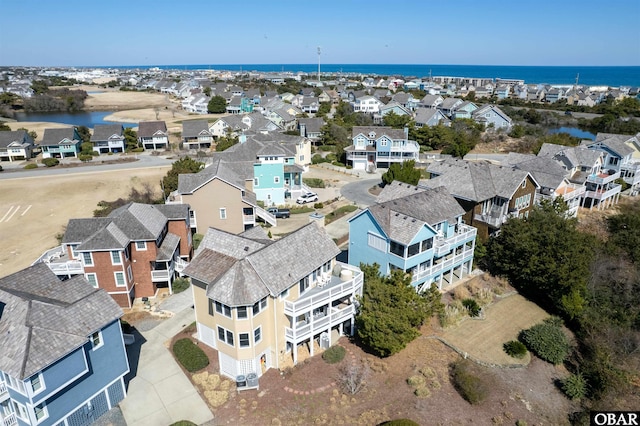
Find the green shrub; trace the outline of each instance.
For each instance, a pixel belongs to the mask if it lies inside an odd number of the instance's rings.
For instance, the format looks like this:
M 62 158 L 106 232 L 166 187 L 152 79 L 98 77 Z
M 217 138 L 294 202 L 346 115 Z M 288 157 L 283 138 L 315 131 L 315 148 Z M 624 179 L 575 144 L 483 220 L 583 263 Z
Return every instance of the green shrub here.
M 318 203 L 314 203 L 314 209 L 322 209 L 324 206 L 322 202 L 316 202 Z
M 311 160 L 312 164 L 318 164 L 326 162 L 329 162 L 323 156 L 319 154 L 314 154 L 316 155 L 313 155 Z
M 463 398 L 471 404 L 475 405 L 480 403 L 487 397 L 488 389 L 485 383 L 477 376 L 473 374 L 470 368 L 470 361 L 466 360 L 459 360 L 452 364 L 451 375 L 454 387 Z
M 93 155 L 91 154 L 79 154 L 78 159 L 83 162 L 87 162 L 92 161 L 93 157 Z
M 476 300 L 471 298 L 467 298 L 462 301 L 463 306 L 466 308 L 469 313 L 470 317 L 476 317 L 480 315 L 481 308 L 480 307 Z
M 327 162 L 331 162 L 332 163 L 338 160 L 336 154 L 332 153 L 328 153 L 325 158 Z
M 142 152 L 144 152 L 144 148 L 142 147 L 138 147 L 130 150 L 132 151 L 131 152 L 137 153 Z
M 290 214 L 297 214 L 314 212 L 315 210 L 314 208 L 305 206 L 300 206 L 302 207 L 294 207 L 290 208 Z
M 527 351 L 526 347 L 521 341 L 513 340 L 508 342 L 504 343 L 503 348 L 506 353 L 510 356 L 515 358 L 522 359 L 526 355 Z
M 519 419 L 519 420 L 516 421 L 515 425 L 518 426 L 527 426 L 527 422 L 524 420 Z
M 581 375 L 583 374 L 572 374 L 561 382 L 561 388 L 564 393 L 568 397 L 573 400 L 582 398 L 586 395 L 587 391 L 587 384 L 586 379 Z
M 189 288 L 190 282 L 188 278 L 178 278 L 173 281 L 172 285 L 173 293 L 179 293 Z
M 303 183 L 312 188 L 325 188 L 324 180 L 320 178 L 303 178 Z
M 24 165 L 24 169 L 34 169 L 38 168 L 37 164 L 33 163 L 30 163 L 25 166 Z
M 204 235 L 202 234 L 197 233 L 193 235 L 193 249 L 196 250 L 204 237 Z
M 197 424 L 187 420 L 181 420 L 171 424 L 170 426 L 197 426 Z
M 338 161 L 332 161 L 332 165 L 339 167 L 345 167 L 345 164 Z
M 42 160 L 42 163 L 47 167 L 53 167 L 59 164 L 59 160 L 56 158 L 46 158 Z
M 569 353 L 571 348 L 568 339 L 558 324 L 556 319 L 548 319 L 541 323 L 521 332 L 520 336 L 520 340 L 526 345 L 529 350 L 545 361 L 550 362 L 556 365 L 560 364 L 565 360 Z
M 334 364 L 340 362 L 344 358 L 346 351 L 344 347 L 338 345 L 334 345 L 329 348 L 323 352 L 322 357 L 326 362 L 330 364 Z
M 335 146 L 329 145 L 320 145 L 317 149 L 320 151 L 333 151 L 335 150 Z
M 177 359 L 187 371 L 192 372 L 200 370 L 209 364 L 209 360 L 206 354 L 189 338 L 184 338 L 174 342 L 173 349 L 174 354 Z

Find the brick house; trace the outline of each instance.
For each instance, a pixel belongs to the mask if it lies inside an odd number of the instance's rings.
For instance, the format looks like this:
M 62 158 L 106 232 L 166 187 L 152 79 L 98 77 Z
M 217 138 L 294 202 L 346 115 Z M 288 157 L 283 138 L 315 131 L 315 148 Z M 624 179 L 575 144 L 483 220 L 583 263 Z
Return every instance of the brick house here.
M 50 269 L 59 276 L 71 276 L 81 274 L 96 288 L 104 288 L 121 307 L 130 307 L 134 298 L 155 296 L 159 288 L 168 288 L 171 294 L 173 281 L 191 258 L 193 252 L 189 216 L 189 206 L 184 204 L 162 205 L 151 205 L 135 203 L 130 203 L 113 211 L 109 216 L 102 218 L 71 219 L 68 223 L 61 246 L 47 252 L 38 260 L 47 263 Z

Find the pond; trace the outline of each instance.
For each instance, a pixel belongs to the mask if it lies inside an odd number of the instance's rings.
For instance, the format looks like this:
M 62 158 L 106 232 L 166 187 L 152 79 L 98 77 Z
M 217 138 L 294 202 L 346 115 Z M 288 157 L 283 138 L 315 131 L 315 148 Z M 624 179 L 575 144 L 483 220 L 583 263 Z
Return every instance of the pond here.
M 113 111 L 82 111 L 74 113 L 62 112 L 16 112 L 15 117 L 18 122 L 49 122 L 66 124 L 76 126 L 85 126 L 89 128 L 94 128 L 96 124 L 121 124 L 126 128 L 133 127 L 137 127 L 138 123 L 121 123 L 103 120 L 105 117 L 113 113 Z
M 576 127 L 559 127 L 561 128 L 549 129 L 548 132 L 549 134 L 566 133 L 571 136 L 583 139 L 595 140 L 597 136 L 590 132 L 582 130 Z

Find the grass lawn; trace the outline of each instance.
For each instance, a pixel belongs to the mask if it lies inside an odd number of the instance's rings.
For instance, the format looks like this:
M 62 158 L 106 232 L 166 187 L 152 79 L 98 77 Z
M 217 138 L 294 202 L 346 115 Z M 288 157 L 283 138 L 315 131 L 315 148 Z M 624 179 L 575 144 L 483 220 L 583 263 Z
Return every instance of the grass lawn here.
M 516 340 L 520 331 L 531 327 L 549 316 L 547 312 L 518 294 L 514 294 L 492 304 L 484 309 L 485 318 L 481 320 L 473 319 L 467 319 L 457 326 L 445 330 L 440 336 L 450 344 L 467 353 L 474 358 L 481 361 L 494 364 L 507 365 L 529 363 L 529 354 L 522 359 L 512 358 L 503 351 L 503 344 L 511 340 Z

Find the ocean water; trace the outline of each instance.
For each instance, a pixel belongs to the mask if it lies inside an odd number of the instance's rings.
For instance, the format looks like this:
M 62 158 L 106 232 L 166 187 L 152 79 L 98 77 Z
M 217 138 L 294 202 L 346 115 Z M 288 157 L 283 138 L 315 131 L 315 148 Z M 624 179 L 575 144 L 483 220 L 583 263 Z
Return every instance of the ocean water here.
M 527 83 L 539 83 L 565 85 L 575 84 L 577 76 L 579 84 L 595 86 L 627 87 L 640 86 L 640 66 L 503 66 L 481 65 L 440 65 L 418 64 L 321 64 L 321 73 L 362 74 L 376 76 L 394 76 L 426 78 L 430 75 L 435 76 L 468 77 L 494 79 L 498 78 L 523 80 Z M 318 64 L 202 64 L 198 65 L 158 65 L 159 69 L 194 70 L 198 69 L 207 70 L 249 71 L 268 72 L 283 72 L 316 74 L 318 70 Z M 109 68 L 146 69 L 154 66 L 126 66 Z

